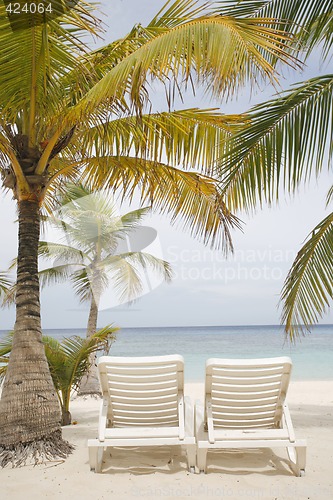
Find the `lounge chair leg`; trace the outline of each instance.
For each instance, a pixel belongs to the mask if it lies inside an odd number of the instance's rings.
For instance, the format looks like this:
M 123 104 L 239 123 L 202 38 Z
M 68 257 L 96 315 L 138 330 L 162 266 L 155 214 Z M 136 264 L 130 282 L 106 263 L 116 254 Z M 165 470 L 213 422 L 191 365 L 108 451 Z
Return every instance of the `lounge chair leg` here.
M 196 458 L 196 444 L 191 444 L 193 445 L 188 445 L 186 446 L 187 462 L 189 471 L 193 473 L 195 472 Z
M 101 472 L 102 466 L 103 454 L 104 448 L 100 446 L 90 446 L 89 449 L 89 459 L 90 469 L 96 472 L 96 473 L 100 473 Z
M 201 472 L 202 472 L 206 473 L 207 469 L 207 455 L 208 449 L 206 448 L 198 448 L 197 451 L 197 465 L 200 473 Z
M 88 448 L 89 454 L 89 460 L 90 470 L 94 471 L 96 470 L 97 462 L 97 447 L 88 446 L 90 447 Z
M 288 447 L 287 450 L 290 461 L 290 466 L 292 470 L 297 477 L 304 476 L 305 472 L 306 458 L 306 446 L 298 446 L 296 447 Z

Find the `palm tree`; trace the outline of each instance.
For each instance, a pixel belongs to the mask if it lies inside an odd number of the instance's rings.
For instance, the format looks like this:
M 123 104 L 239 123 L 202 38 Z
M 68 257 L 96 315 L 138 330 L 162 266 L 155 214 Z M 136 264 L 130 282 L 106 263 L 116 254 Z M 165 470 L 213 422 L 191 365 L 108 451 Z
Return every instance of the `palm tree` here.
M 68 425 L 71 423 L 70 402 L 70 398 L 73 391 L 77 391 L 82 379 L 90 369 L 90 360 L 92 355 L 101 350 L 107 354 L 114 339 L 114 332 L 118 331 L 116 327 L 107 326 L 85 339 L 78 336 L 73 336 L 66 338 L 61 342 L 52 337 L 42 336 L 44 346 L 47 360 L 54 385 L 60 403 L 62 414 L 62 425 Z M 8 363 L 8 357 L 12 349 L 13 334 L 9 334 L 0 344 L 0 380 L 0 384 L 5 377 Z
M 250 210 L 264 202 L 271 203 L 278 199 L 281 189 L 293 194 L 300 184 L 320 175 L 328 161 L 332 172 L 333 132 L 332 118 L 333 106 L 333 74 L 319 76 L 297 84 L 290 90 L 271 100 L 255 106 L 247 114 L 249 122 L 230 139 L 227 153 L 221 162 L 220 174 L 222 179 L 221 189 L 226 193 L 229 206 L 234 210 L 241 209 Z M 333 214 L 331 211 L 312 231 L 298 253 L 285 281 L 281 296 L 283 305 L 282 318 L 286 333 L 292 341 L 310 329 L 328 309 L 333 296 L 332 270 L 333 266 Z M 298 37 L 307 58 L 316 45 L 321 44 L 324 58 L 330 57 L 333 40 L 333 7 L 331 1 L 322 0 L 286 2 L 278 0 L 274 1 L 231 3 L 229 9 L 238 8 L 232 12 L 240 16 L 266 15 L 292 19 L 300 26 Z M 327 207 L 332 203 L 333 187 L 327 195 Z M 227 16 L 228 11 L 222 11 Z
M 131 301 L 139 296 L 143 290 L 143 280 L 141 270 L 147 270 L 160 275 L 161 279 L 169 281 L 172 275 L 171 268 L 167 262 L 143 251 L 134 251 L 118 252 L 121 247 L 126 246 L 133 232 L 139 227 L 144 216 L 149 212 L 150 208 L 142 208 L 118 217 L 113 195 L 109 192 L 91 190 L 88 186 L 69 184 L 60 203 L 59 215 L 52 215 L 46 219 L 51 225 L 62 233 L 64 242 L 40 241 L 39 246 L 39 255 L 53 261 L 52 266 L 39 271 L 41 285 L 70 281 L 76 293 L 82 302 L 87 301 L 90 305 L 86 337 L 90 337 L 96 333 L 99 307 L 101 295 L 111 284 L 122 303 Z M 95 364 L 95 354 L 91 358 L 91 370 L 83 377 L 80 389 L 80 395 L 99 393 L 99 384 Z
M 208 94 L 219 97 L 233 95 L 246 83 L 277 79 L 274 67 L 278 59 L 293 66 L 298 62 L 292 54 L 294 39 L 273 19 L 235 19 L 217 14 L 211 7 L 194 0 L 177 0 L 167 3 L 147 26 L 137 25 L 123 38 L 96 50 L 89 51 L 85 42 L 87 35 L 97 35 L 101 32 L 99 20 L 93 13 L 93 3 L 77 0 L 70 9 L 54 18 L 37 19 L 32 15 L 26 25 L 13 30 L 6 16 L 5 5 L 0 3 L 0 64 L 7 69 L 0 74 L 0 160 L 4 187 L 12 191 L 18 207 L 19 236 L 14 341 L 0 403 L 0 464 L 18 463 L 37 449 L 51 450 L 54 455 L 68 453 L 70 448 L 61 438 L 61 414 L 41 339 L 38 269 L 38 249 L 41 207 L 52 211 L 53 190 L 62 186 L 63 182 L 85 175 L 94 189 L 103 185 L 122 192 L 129 199 L 138 190 L 143 202 L 170 216 L 172 221 L 181 220 L 188 231 L 205 242 L 227 250 L 231 248 L 230 230 L 240 223 L 229 211 L 215 178 L 212 163 L 221 153 L 223 142 L 230 132 L 230 124 L 241 118 L 237 116 L 229 118 L 213 110 L 191 110 L 172 111 L 173 96 L 184 91 L 188 85 L 203 84 Z M 150 105 L 150 84 L 152 80 L 164 83 L 168 112 L 152 112 Z

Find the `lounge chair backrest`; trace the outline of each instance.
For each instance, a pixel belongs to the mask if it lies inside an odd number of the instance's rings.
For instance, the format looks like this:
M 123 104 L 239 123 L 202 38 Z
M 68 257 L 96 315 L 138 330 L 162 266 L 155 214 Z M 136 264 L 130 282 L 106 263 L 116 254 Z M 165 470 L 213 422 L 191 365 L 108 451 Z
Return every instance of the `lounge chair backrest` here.
M 206 395 L 205 416 L 206 425 L 211 425 L 215 428 L 242 429 L 279 427 L 283 412 L 283 406 L 289 383 L 292 363 L 289 357 L 257 359 L 248 360 L 244 359 L 209 359 L 206 363 L 206 374 L 205 391 Z
M 139 357 L 122 357 L 102 356 L 99 360 L 98 364 L 101 387 L 104 398 L 108 398 L 108 418 L 112 427 L 147 426 L 153 427 L 162 426 L 179 426 L 178 404 L 183 397 L 184 377 L 184 361 L 182 356 L 176 355 L 169 356 Z

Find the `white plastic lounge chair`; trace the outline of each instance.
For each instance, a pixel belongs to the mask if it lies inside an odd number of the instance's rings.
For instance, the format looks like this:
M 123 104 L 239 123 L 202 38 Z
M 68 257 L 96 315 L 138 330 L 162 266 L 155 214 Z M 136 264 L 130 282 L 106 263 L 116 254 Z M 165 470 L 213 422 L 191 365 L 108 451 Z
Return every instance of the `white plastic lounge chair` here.
M 196 449 L 194 433 L 194 410 L 189 400 L 183 396 L 184 380 L 184 361 L 182 356 L 176 355 L 150 357 L 119 357 L 103 356 L 99 359 L 98 366 L 99 375 L 103 398 L 100 412 L 98 430 L 98 438 L 88 440 L 90 468 L 96 472 L 101 472 L 103 454 L 103 450 L 108 447 L 126 447 L 164 445 L 186 445 L 188 468 L 194 473 L 196 458 Z
M 200 402 L 196 404 L 195 420 L 197 445 L 197 463 L 199 470 L 206 472 L 207 449 L 273 448 L 282 446 L 287 448 L 291 469 L 298 476 L 303 475 L 305 470 L 306 440 L 296 440 L 288 407 L 285 401 L 292 365 L 290 358 L 286 357 L 272 358 L 247 360 L 241 359 L 209 359 L 206 363 L 205 398 L 205 407 Z

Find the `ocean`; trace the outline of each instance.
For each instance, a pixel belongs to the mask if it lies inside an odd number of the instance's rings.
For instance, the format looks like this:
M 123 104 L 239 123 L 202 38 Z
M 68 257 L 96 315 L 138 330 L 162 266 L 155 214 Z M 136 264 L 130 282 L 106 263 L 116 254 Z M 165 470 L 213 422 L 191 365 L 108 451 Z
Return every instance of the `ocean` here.
M 111 346 L 110 355 L 121 356 L 146 356 L 172 354 L 181 354 L 185 360 L 185 381 L 204 381 L 205 362 L 209 357 L 240 358 L 255 358 L 281 356 L 290 356 L 293 362 L 292 380 L 333 380 L 333 325 L 319 325 L 312 328 L 312 332 L 301 338 L 293 344 L 285 340 L 282 326 L 244 326 L 174 327 L 144 328 L 124 328 L 117 333 L 116 340 Z M 50 335 L 60 340 L 64 337 L 75 335 L 85 336 L 85 329 L 53 330 L 44 330 L 44 335 Z M 0 337 L 5 333 L 0 331 Z

